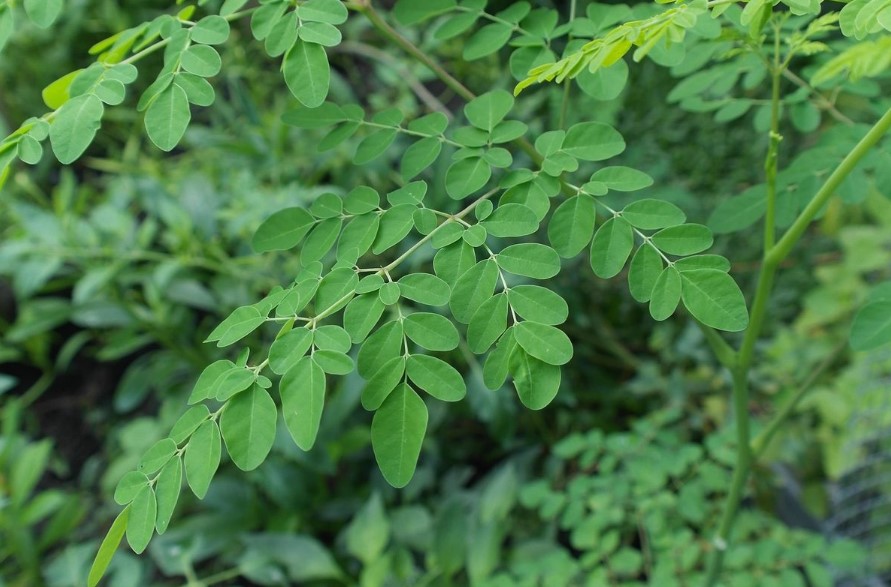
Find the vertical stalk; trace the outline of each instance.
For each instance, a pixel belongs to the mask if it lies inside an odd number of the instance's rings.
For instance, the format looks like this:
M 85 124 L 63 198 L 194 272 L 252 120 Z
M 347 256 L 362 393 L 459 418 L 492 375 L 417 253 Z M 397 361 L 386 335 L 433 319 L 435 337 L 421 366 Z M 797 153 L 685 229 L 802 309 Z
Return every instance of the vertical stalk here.
M 774 56 L 771 71 L 772 90 L 771 95 L 771 119 L 768 149 L 765 161 L 765 172 L 767 192 L 767 208 L 765 216 L 764 235 L 764 245 L 763 249 L 765 254 L 772 248 L 775 242 L 776 190 L 777 165 L 779 144 L 783 137 L 779 134 L 780 101 L 780 83 L 785 64 L 781 64 L 780 55 L 780 36 L 779 25 L 774 25 Z
M 565 128 L 570 99 L 572 84 L 573 83 L 571 79 L 567 78 L 564 82 L 564 86 L 560 112 L 558 120 L 558 129 L 563 129 Z M 576 11 L 576 0 L 570 0 L 569 18 L 569 22 L 571 22 L 575 19 Z M 570 34 L 568 38 L 570 42 L 573 36 Z

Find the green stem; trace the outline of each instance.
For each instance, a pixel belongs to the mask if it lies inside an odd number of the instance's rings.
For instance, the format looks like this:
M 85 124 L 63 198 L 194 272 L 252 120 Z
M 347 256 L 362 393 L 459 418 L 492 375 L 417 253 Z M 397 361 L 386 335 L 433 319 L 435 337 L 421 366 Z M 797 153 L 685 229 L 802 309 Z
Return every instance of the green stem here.
M 764 237 L 764 252 L 769 251 L 775 243 L 776 221 L 776 189 L 777 167 L 779 144 L 783 137 L 779 133 L 779 120 L 781 100 L 780 95 L 780 85 L 782 72 L 784 68 L 780 63 L 780 37 L 779 30 L 775 30 L 774 39 L 774 58 L 771 70 L 772 89 L 771 98 L 771 121 L 769 135 L 769 144 L 765 162 L 765 171 L 767 191 L 767 208 L 765 216 Z
M 780 264 L 790 253 L 816 215 L 834 193 L 837 188 L 871 149 L 891 128 L 891 108 L 873 126 L 836 168 L 814 197 L 778 242 L 766 252 L 759 277 L 749 325 L 746 331 L 738 356 L 738 363 L 733 375 L 733 403 L 737 421 L 737 461 L 718 532 L 714 540 L 715 548 L 709 561 L 705 585 L 709 587 L 716 585 L 721 570 L 729 536 L 751 467 L 753 452 L 749 439 L 748 392 L 748 373 L 753 360 L 755 346 L 766 315 L 767 304 L 776 272 Z M 794 402 L 788 409 L 784 409 L 770 425 L 771 435 L 779 429 L 794 407 Z M 755 443 L 755 450 L 763 451 L 769 438 L 761 436 Z

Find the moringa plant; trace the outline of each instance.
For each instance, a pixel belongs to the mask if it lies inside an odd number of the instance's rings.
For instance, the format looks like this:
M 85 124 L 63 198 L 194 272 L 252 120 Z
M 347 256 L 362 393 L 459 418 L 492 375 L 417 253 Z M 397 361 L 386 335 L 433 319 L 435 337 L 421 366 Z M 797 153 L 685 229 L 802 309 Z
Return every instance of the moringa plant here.
M 891 66 L 891 4 L 886 0 L 853 0 L 837 10 L 819 0 L 679 0 L 632 6 L 569 2 L 568 12 L 514 1 L 495 12 L 482 0 L 398 0 L 391 12 L 382 12 L 369 0 L 226 0 L 220 4 L 199 1 L 96 43 L 94 64 L 61 77 L 42 92 L 49 113 L 27 120 L 0 144 L 0 182 L 17 158 L 30 165 L 40 161 L 47 141 L 56 159 L 67 165 L 81 157 L 99 131 L 106 108 L 123 104 L 140 73 L 155 79 L 136 101 L 149 140 L 166 152 L 180 145 L 194 107 L 211 107 L 216 96 L 212 80 L 223 67 L 218 46 L 229 42 L 232 26 L 244 27 L 281 68 L 285 84 L 299 105 L 284 115 L 284 122 L 320 135 L 320 152 L 354 141 L 356 166 L 389 156 L 397 164 L 388 186 L 350 185 L 320 196 L 307 207 L 282 208 L 257 227 L 251 244 L 256 252 L 293 251 L 303 268 L 254 304 L 236 308 L 206 339 L 233 352 L 205 368 L 187 401 L 190 406 L 168 434 L 145 453 L 137 469 L 123 476 L 113 497 L 123 508 L 101 545 L 88 581 L 97 585 L 123 537 L 137 554 L 168 528 L 184 481 L 199 499 L 204 497 L 221 461 L 223 444 L 234 465 L 248 471 L 261 465 L 271 449 L 280 417 L 297 446 L 309 451 L 316 441 L 330 378 L 358 372 L 364 381 L 360 403 L 373 414 L 370 439 L 383 477 L 396 488 L 409 484 L 421 453 L 428 420 L 427 401 L 459 402 L 466 394 L 459 347 L 481 357 L 484 384 L 497 391 L 510 382 L 523 405 L 535 411 L 547 407 L 561 388 L 561 368 L 573 358 L 573 343 L 559 327 L 569 317 L 568 303 L 546 285 L 565 261 L 583 254 L 594 275 L 607 280 L 625 272 L 630 293 L 659 322 L 683 311 L 695 321 L 731 379 L 736 439 L 736 465 L 722 515 L 715 523 L 709 562 L 690 577 L 716 586 L 752 465 L 809 388 L 807 382 L 755 437 L 750 430 L 749 378 L 776 273 L 832 196 L 880 179 L 889 156 L 878 145 L 891 124 L 891 108 L 843 148 L 844 157 L 828 158 L 819 143 L 780 168 L 784 119 L 803 131 L 815 131 L 824 115 L 853 126 L 836 98 Z M 628 83 L 630 62 L 649 58 L 682 79 L 666 99 L 687 110 L 730 122 L 752 110 L 766 137 L 764 182 L 718 206 L 707 225 L 690 222 L 682 209 L 663 198 L 615 198 L 649 187 L 654 181 L 642 170 L 607 163 L 627 148 L 621 133 L 602 121 L 587 119 L 568 125 L 572 91 L 603 101 L 616 97 Z M 366 20 L 385 44 L 424 65 L 463 107 L 460 119 L 421 86 L 428 113 L 408 119 L 398 107 L 372 111 L 366 105 L 328 100 L 332 74 L 328 53 L 343 43 L 343 28 L 350 18 Z M 750 309 L 730 272 L 731 260 L 710 252 L 714 234 L 745 230 L 762 220 L 763 258 Z M 463 61 L 505 54 L 514 89 L 488 88 L 478 95 L 439 64 L 436 48 L 459 38 Z M 869 349 L 891 341 L 891 299 L 881 287 L 853 320 L 853 348 Z M 522 101 L 558 83 L 554 128 L 534 122 Z M 40 27 L 65 13 L 63 0 L 25 2 L 25 13 Z M 0 3 L 0 48 L 13 30 L 14 2 Z M 268 347 L 250 348 L 238 342 L 258 329 L 269 330 Z M 160 71 L 140 72 L 138 65 L 155 52 L 164 56 Z

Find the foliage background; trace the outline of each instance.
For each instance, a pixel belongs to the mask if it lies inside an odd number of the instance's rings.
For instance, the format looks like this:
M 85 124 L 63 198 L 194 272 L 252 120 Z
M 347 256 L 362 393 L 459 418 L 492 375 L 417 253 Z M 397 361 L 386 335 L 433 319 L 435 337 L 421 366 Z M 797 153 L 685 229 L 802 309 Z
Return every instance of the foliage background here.
M 696 328 L 682 317 L 655 325 L 620 280 L 604 281 L 572 267 L 572 260 L 552 285 L 570 302 L 569 332 L 577 353 L 556 401 L 541 413 L 522 409 L 511 394 L 485 390 L 470 354 L 464 353 L 469 392 L 464 403 L 431 407 L 431 429 L 416 478 L 404 492 L 391 489 L 376 470 L 369 443 L 370 417 L 357 410 L 359 381 L 347 376 L 330 399 L 316 449 L 304 454 L 283 435 L 266 465 L 247 475 L 227 463 L 203 503 L 183 495 L 171 528 L 140 559 L 121 551 L 113 564 L 112 585 L 248 584 L 479 585 L 570 584 L 565 574 L 583 570 L 590 584 L 671 584 L 709 548 L 695 539 L 707 531 L 728 480 L 727 383 Z M 177 419 L 196 377 L 221 351 L 201 340 L 234 307 L 254 302 L 298 267 L 290 255 L 255 255 L 248 245 L 256 225 L 275 210 L 394 173 L 392 159 L 354 167 L 350 143 L 318 155 L 318 133 L 284 126 L 280 116 L 293 105 L 273 61 L 237 26 L 224 52 L 215 106 L 198 111 L 181 147 L 168 156 L 153 148 L 142 130 L 141 115 L 125 108 L 111 109 L 96 142 L 79 162 L 64 168 L 46 158 L 35 167 L 16 166 L 0 197 L 0 293 L 3 508 L 0 512 L 0 585 L 81 585 L 97 544 L 115 512 L 110 499 L 116 482 Z M 834 511 L 831 490 L 849 467 L 850 417 L 866 404 L 858 391 L 887 376 L 891 365 L 842 351 L 850 317 L 836 313 L 838 299 L 862 300 L 868 284 L 890 277 L 891 186 L 869 180 L 850 207 L 831 207 L 779 280 L 773 325 L 756 376 L 765 382 L 752 410 L 769 414 L 800 377 L 827 359 L 834 366 L 759 467 L 742 529 L 746 546 L 729 565 L 736 585 L 829 585 L 831 574 L 859 568 L 863 553 L 852 543 L 833 540 L 831 549 L 818 534 Z M 571 93 L 570 122 L 595 119 L 614 124 L 631 146 L 617 163 L 647 170 L 660 196 L 678 203 L 693 221 L 704 222 L 719 203 L 761 180 L 765 135 L 751 115 L 720 123 L 666 101 L 677 81 L 667 70 L 646 62 L 632 68 L 629 87 L 611 102 L 596 101 L 578 91 Z M 171 8 L 162 1 L 81 0 L 68 3 L 65 16 L 48 31 L 22 25 L 0 57 L 0 130 L 8 131 L 40 111 L 39 89 L 83 64 L 92 43 Z M 433 99 L 456 115 L 464 105 L 420 66 L 384 43 L 357 17 L 344 28 L 348 42 L 332 53 L 334 97 L 362 102 L 371 111 L 394 105 L 420 115 Z M 500 55 L 467 65 L 457 40 L 436 47 L 452 72 L 474 90 L 512 85 Z M 734 272 L 744 287 L 757 268 L 758 243 L 744 232 L 718 243 L 739 263 Z M 815 128 L 787 128 L 786 152 L 823 140 L 843 142 L 845 127 L 824 116 Z M 869 120 L 888 81 L 879 79 L 845 96 L 839 106 L 854 120 Z M 536 94 L 523 113 L 538 131 L 554 126 L 563 92 L 557 88 Z M 584 503 L 611 518 L 583 515 Z M 880 394 L 869 405 L 886 409 Z M 512 3 L 492 2 L 492 12 Z

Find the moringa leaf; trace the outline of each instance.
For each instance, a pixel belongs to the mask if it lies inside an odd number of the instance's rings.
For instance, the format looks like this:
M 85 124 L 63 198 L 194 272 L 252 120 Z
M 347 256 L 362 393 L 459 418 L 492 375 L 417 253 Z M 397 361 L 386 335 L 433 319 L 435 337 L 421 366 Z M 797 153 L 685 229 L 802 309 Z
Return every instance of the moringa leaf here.
M 391 392 L 373 417 L 371 429 L 372 447 L 380 470 L 387 482 L 394 487 L 401 488 L 408 484 L 414 473 L 427 427 L 428 413 L 425 403 L 408 385 L 403 383 Z

